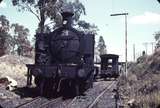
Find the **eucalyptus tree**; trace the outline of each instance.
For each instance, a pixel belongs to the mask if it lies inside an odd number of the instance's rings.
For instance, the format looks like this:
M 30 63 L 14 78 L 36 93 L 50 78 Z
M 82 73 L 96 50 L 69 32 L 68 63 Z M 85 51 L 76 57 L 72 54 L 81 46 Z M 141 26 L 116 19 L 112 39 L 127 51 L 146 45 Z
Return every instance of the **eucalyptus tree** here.
M 9 47 L 7 46 L 10 46 L 11 41 L 10 43 L 11 40 L 10 38 L 11 36 L 9 34 L 9 30 L 10 24 L 9 20 L 5 17 L 7 16 L 1 15 L 0 16 L 0 56 L 1 56 L 8 52 Z
M 39 32 L 43 33 L 45 28 L 45 24 L 44 26 L 46 20 L 49 16 L 51 18 L 55 18 L 55 17 L 57 13 L 58 8 L 61 4 L 60 1 L 58 5 L 57 3 L 57 0 L 12 0 L 13 7 L 14 6 L 18 7 L 18 10 L 21 11 L 28 11 L 35 15 L 36 19 L 37 18 L 39 22 L 38 29 L 39 27 Z
M 39 21 L 38 28 L 37 32 L 43 33 L 47 31 L 46 30 L 48 31 L 49 26 L 47 25 L 52 24 L 53 29 L 54 28 L 58 26 L 61 26 L 62 22 L 62 17 L 60 13 L 65 10 L 66 10 L 66 7 L 71 9 L 75 13 L 74 18 L 75 22 L 79 20 L 81 14 L 85 14 L 85 8 L 83 4 L 78 0 L 73 1 L 61 0 L 12 0 L 12 4 L 17 7 L 19 11 L 28 11 L 32 13 L 38 20 Z M 53 21 L 48 24 L 45 23 L 47 19 L 51 20 Z
M 160 46 L 160 31 L 155 33 L 155 37 L 154 37 L 156 41 L 156 48 L 159 48 Z
M 99 39 L 97 47 L 100 55 L 108 53 L 107 52 L 105 42 L 102 36 L 100 36 Z
M 85 32 L 86 33 L 97 35 L 97 31 L 99 31 L 98 26 L 94 25 L 96 24 L 91 24 L 83 20 L 79 20 L 77 26 L 78 24 L 78 29 L 80 29 L 80 30 Z
M 17 52 L 18 55 L 23 55 L 23 56 L 27 55 L 27 52 L 30 51 L 31 47 L 31 45 L 29 39 L 28 40 L 29 34 L 29 29 L 24 27 L 23 25 L 18 25 L 20 24 L 16 23 L 11 25 L 11 29 L 13 30 L 13 36 L 12 36 L 14 41 L 12 45 L 12 52 Z

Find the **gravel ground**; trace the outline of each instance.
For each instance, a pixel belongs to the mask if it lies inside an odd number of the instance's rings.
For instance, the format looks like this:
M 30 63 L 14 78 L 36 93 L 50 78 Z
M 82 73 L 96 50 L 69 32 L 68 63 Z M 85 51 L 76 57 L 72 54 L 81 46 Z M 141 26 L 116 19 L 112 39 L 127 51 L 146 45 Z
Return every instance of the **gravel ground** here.
M 72 99 L 68 99 L 64 100 L 63 99 L 60 101 L 54 102 L 48 106 L 47 107 L 43 107 L 44 108 L 71 108 L 67 106 L 69 105 L 68 104 L 72 101 Z M 42 107 L 41 107 L 41 108 L 42 108 Z
M 104 94 L 100 96 L 99 101 L 97 101 L 97 102 L 94 106 L 94 108 L 117 108 L 116 105 L 117 103 L 115 99 L 116 92 L 112 92 L 117 89 L 116 83 L 115 83 L 107 89 L 104 93 Z
M 69 108 L 87 108 L 89 104 L 90 105 L 94 100 L 104 89 L 105 88 L 110 84 L 112 83 L 109 81 L 101 81 L 99 82 L 95 82 L 93 88 L 89 89 L 86 93 L 86 96 L 84 96 L 76 97 L 73 101 L 68 107 Z M 107 108 L 106 105 L 108 104 L 103 105 L 106 106 L 103 108 Z M 114 108 L 114 107 L 115 106 L 111 107 Z M 99 108 L 101 108 L 100 106 Z M 110 106 L 109 108 L 111 108 Z
M 108 92 L 104 94 L 103 97 L 102 96 L 97 104 L 96 103 L 96 108 L 115 108 L 116 102 L 115 104 L 115 100 L 114 95 L 116 94 L 111 91 L 106 91 Z
M 12 92 L 6 90 L 5 87 L 1 87 L 0 90 L 0 106 L 3 108 L 13 108 L 20 103 L 19 102 L 18 100 L 20 100 L 20 96 L 19 96 Z

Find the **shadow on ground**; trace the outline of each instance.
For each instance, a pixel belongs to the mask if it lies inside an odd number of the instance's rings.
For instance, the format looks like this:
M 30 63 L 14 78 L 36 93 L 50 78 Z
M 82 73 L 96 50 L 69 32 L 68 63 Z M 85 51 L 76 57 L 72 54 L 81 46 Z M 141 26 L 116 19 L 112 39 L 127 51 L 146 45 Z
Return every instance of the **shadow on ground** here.
M 32 88 L 26 87 L 20 87 L 16 89 L 13 91 L 13 92 L 18 95 L 22 98 L 31 97 L 33 98 L 38 96 L 38 94 L 39 96 L 38 91 L 36 87 Z

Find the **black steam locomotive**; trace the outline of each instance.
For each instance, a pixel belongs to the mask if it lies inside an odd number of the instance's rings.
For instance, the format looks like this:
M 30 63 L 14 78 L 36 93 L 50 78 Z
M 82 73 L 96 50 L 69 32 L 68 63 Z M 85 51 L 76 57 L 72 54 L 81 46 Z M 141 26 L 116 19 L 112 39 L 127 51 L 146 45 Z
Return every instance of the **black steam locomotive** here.
M 27 84 L 29 87 L 32 83 L 32 76 L 34 76 L 34 81 L 41 95 L 52 95 L 57 93 L 58 92 L 66 92 L 70 91 L 71 92 L 75 95 L 79 95 L 85 91 L 87 89 L 92 86 L 93 81 L 94 61 L 94 35 L 90 34 L 85 34 L 82 32 L 78 31 L 71 26 L 72 18 L 73 14 L 69 12 L 64 12 L 62 13 L 63 19 L 63 26 L 57 29 L 50 33 L 46 33 L 36 34 L 35 56 L 35 64 L 27 64 L 28 71 L 27 80 Z

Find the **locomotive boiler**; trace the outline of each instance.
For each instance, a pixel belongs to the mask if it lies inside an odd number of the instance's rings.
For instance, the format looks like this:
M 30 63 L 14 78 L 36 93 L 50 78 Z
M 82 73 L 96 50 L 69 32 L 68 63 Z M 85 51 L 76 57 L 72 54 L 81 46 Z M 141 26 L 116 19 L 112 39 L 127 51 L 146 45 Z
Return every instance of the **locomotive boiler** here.
M 86 34 L 83 32 L 81 32 L 72 27 L 72 19 L 73 13 L 68 12 L 64 12 L 62 13 L 63 19 L 63 26 L 58 28 L 52 32 L 50 33 L 44 33 L 36 34 L 35 55 L 35 64 L 27 64 L 28 71 L 27 74 L 27 86 L 30 86 L 32 83 L 32 76 L 34 76 L 34 81 L 39 91 L 40 95 L 43 95 L 48 96 L 63 92 L 65 94 L 66 94 L 70 91 L 73 95 L 78 95 L 82 94 L 85 90 L 92 86 L 93 81 L 94 61 L 94 35 L 90 34 Z

